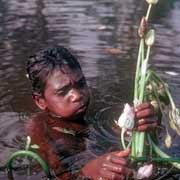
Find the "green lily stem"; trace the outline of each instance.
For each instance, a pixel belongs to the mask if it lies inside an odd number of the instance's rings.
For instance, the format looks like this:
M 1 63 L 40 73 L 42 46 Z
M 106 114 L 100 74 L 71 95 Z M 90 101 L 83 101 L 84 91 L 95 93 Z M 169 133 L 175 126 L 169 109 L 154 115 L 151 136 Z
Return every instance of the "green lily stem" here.
M 150 83 L 152 87 L 153 92 L 157 101 L 159 107 L 162 114 L 162 118 L 161 117 L 162 121 L 164 118 L 163 117 L 165 117 L 165 112 L 164 114 L 163 108 L 158 95 L 157 90 L 154 85 L 154 84 L 150 82 Z M 167 125 L 165 122 L 164 124 L 167 136 L 169 134 Z
M 141 71 L 141 81 L 140 85 L 141 83 L 140 92 L 139 101 L 142 103 L 144 99 L 144 93 L 146 82 L 146 77 L 147 67 L 149 59 L 151 46 L 148 46 L 145 60 L 144 60 L 142 65 L 141 68 L 142 68 Z
M 31 140 L 30 136 L 27 136 L 27 138 L 25 150 L 29 150 L 31 142 Z
M 152 6 L 152 4 L 149 4 L 148 8 L 145 19 L 147 20 L 145 21 L 148 21 L 150 13 Z
M 140 46 L 138 56 L 136 71 L 135 81 L 134 96 L 134 100 L 139 100 L 139 96 L 140 92 L 139 92 L 140 90 L 139 85 L 141 82 L 140 83 L 141 72 L 141 68 L 144 58 L 144 40 L 142 37 L 140 41 Z M 139 132 L 134 131 L 136 132 L 133 133 L 133 138 L 132 142 L 133 140 L 132 147 L 132 153 L 130 154 L 137 156 L 139 153 L 139 134 L 140 136 Z M 142 144 L 144 144 L 143 137 L 141 134 L 141 136 L 140 140 L 141 139 Z M 142 147 L 144 145 L 141 145 L 141 149 Z
M 122 128 L 121 131 L 121 143 L 123 147 L 123 149 L 124 149 L 128 148 L 126 147 L 124 137 L 126 129 L 124 128 Z
M 138 156 L 138 151 L 139 153 L 138 148 L 139 136 L 139 132 L 135 131 L 135 156 Z
M 166 92 L 170 101 L 172 108 L 172 109 L 176 109 L 176 106 L 174 102 L 170 92 L 168 88 L 166 86 Z
M 33 158 L 38 161 L 42 168 L 47 178 L 48 179 L 50 180 L 51 178 L 50 172 L 48 166 L 44 160 L 37 154 L 31 151 L 23 150 L 19 150 L 21 151 L 18 151 L 12 154 L 8 160 L 7 163 L 7 168 L 8 172 L 11 172 L 13 168 L 12 166 L 13 162 L 17 157 L 21 157 L 23 156 L 27 157 L 28 156 Z
M 130 158 L 134 159 L 136 161 L 142 161 L 142 162 L 146 161 L 161 162 L 173 162 L 180 163 L 180 158 L 176 158 L 168 157 L 169 158 L 165 157 L 167 158 L 163 157 L 153 157 L 149 158 L 145 157 L 136 157 L 130 156 Z
M 131 155 L 134 156 L 136 155 L 135 146 L 135 140 L 136 142 L 135 137 L 136 132 L 134 130 L 132 133 L 132 146 Z
M 134 99 L 138 99 L 138 87 L 140 75 L 140 71 L 139 73 L 141 64 L 142 63 L 141 60 L 144 53 L 143 50 L 144 52 L 144 40 L 145 39 L 141 38 L 140 42 L 138 55 L 137 62 L 136 70 L 135 79 L 134 94 Z
M 144 39 L 142 38 L 141 37 L 139 50 L 137 62 L 136 73 L 135 80 L 134 95 L 134 99 L 137 100 L 139 99 L 139 88 L 140 90 L 139 85 L 140 81 L 141 69 L 142 62 L 144 59 Z M 138 148 L 139 136 L 139 132 L 134 132 L 132 138 L 132 153 L 130 154 L 134 155 L 138 155 L 136 154 L 139 153 Z
M 139 98 L 138 98 L 141 103 L 144 101 L 144 94 L 146 82 L 147 67 L 149 59 L 151 46 L 148 46 L 145 60 L 142 62 L 141 69 L 141 76 L 140 89 Z M 138 136 L 138 138 L 136 138 L 136 154 L 139 158 L 140 157 L 143 155 L 144 149 L 144 148 L 145 132 L 136 132 L 136 136 Z
M 171 158 L 171 157 L 159 149 L 159 148 L 152 140 L 149 134 L 148 135 L 148 140 L 150 144 L 153 148 L 154 151 L 162 158 Z M 180 169 L 180 162 L 179 161 L 177 162 L 172 162 L 172 165 L 177 168 Z
M 121 130 L 121 143 L 123 147 L 123 149 L 125 149 L 130 148 L 130 147 L 132 143 L 132 139 L 131 138 L 129 142 L 126 147 L 125 140 L 125 134 L 126 130 L 127 129 L 123 128 Z
M 25 149 L 27 152 L 30 148 L 31 142 L 31 138 L 32 137 L 28 136 L 27 137 Z M 30 173 L 30 161 L 28 160 L 28 156 L 25 156 L 24 158 L 27 163 L 28 163 L 27 174 L 29 177 Z
M 144 58 L 144 38 L 141 38 L 140 43 L 138 55 L 136 72 L 135 81 L 134 96 L 134 100 L 138 100 L 142 103 L 144 99 L 144 91 L 145 87 L 146 75 L 147 65 L 150 53 L 150 46 L 148 46 L 145 61 Z M 132 154 L 136 153 L 135 154 L 135 156 L 139 156 L 141 157 L 143 155 L 144 147 L 145 133 L 143 132 L 138 132 L 136 130 L 132 137 L 134 141 L 132 144 Z M 152 4 L 149 4 L 145 19 L 146 19 L 146 23 L 148 21 L 150 13 L 152 6 Z M 143 70 L 144 72 L 143 76 L 142 74 L 142 65 L 143 65 L 145 69 Z M 143 64 L 144 62 L 144 66 Z M 140 78 L 141 76 L 141 80 Z

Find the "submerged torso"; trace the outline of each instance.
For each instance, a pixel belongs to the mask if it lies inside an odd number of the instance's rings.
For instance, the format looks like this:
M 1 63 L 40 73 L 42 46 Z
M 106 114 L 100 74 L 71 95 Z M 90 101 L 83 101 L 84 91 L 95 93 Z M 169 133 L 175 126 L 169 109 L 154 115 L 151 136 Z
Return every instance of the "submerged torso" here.
M 57 176 L 61 179 L 70 179 L 74 178 L 81 168 L 89 161 L 105 153 L 115 150 L 119 150 L 120 148 L 119 136 L 115 132 L 113 128 L 114 124 L 113 119 L 109 119 L 109 121 L 103 121 L 100 127 L 95 125 L 97 124 L 88 122 L 89 126 L 80 125 L 78 124 L 74 126 L 68 126 L 68 122 L 64 123 L 58 122 L 57 118 L 47 118 L 47 113 L 38 113 L 32 117 L 31 121 L 28 122 L 27 129 L 29 135 L 31 136 L 33 143 L 37 144 L 41 147 L 38 151 L 42 158 L 46 160 Z M 103 114 L 102 116 L 97 118 L 109 118 Z M 103 122 L 108 122 L 108 124 L 104 123 Z

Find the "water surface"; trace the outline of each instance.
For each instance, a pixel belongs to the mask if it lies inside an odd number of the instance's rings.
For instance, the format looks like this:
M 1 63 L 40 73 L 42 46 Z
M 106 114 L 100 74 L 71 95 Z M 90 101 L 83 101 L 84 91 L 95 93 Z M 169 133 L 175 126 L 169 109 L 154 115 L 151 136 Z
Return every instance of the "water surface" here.
M 89 85 L 91 91 L 92 101 L 89 110 L 89 116 L 93 118 L 96 112 L 100 112 L 104 109 L 118 105 L 121 107 L 125 102 L 132 102 L 134 74 L 136 62 L 138 41 L 137 36 L 137 26 L 146 6 L 144 1 L 128 0 L 90 0 L 88 1 L 80 0 L 0 0 L 0 93 L 0 160 L 2 167 L 11 153 L 12 152 L 23 147 L 23 143 L 20 137 L 24 136 L 24 129 L 23 125 L 31 113 L 37 110 L 31 99 L 31 87 L 25 75 L 25 63 L 29 55 L 38 50 L 49 45 L 56 44 L 63 45 L 74 50 L 78 56 Z M 180 0 L 161 0 L 161 4 L 154 9 L 151 21 L 157 33 L 156 38 L 156 43 L 152 50 L 151 61 L 156 67 L 158 72 L 165 81 L 169 84 L 176 102 L 180 108 L 180 82 L 179 78 L 180 72 Z M 179 156 L 180 152 L 178 147 L 179 141 L 177 137 L 174 137 L 178 140 L 172 152 L 175 156 Z M 6 179 L 6 174 L 0 170 L 0 177 Z M 121 113 L 121 109 L 116 109 L 114 113 Z M 25 179 L 22 173 L 17 179 Z M 31 179 L 39 179 L 36 176 Z

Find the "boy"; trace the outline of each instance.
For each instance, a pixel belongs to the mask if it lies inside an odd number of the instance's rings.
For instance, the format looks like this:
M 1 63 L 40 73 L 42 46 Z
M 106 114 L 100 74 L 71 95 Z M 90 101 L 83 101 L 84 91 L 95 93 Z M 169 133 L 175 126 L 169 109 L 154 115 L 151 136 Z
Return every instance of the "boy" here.
M 86 111 L 89 103 L 89 93 L 85 78 L 83 74 L 80 66 L 75 56 L 67 49 L 61 46 L 57 46 L 55 47 L 47 48 L 30 57 L 27 64 L 27 72 L 33 88 L 33 99 L 36 104 L 42 111 L 32 116 L 30 121 L 27 124 L 27 133 L 31 138 L 33 143 L 38 144 L 40 148 L 37 151 L 48 164 L 50 168 L 54 170 L 59 179 L 69 179 L 81 178 L 97 180 L 115 179 L 120 180 L 132 173 L 132 169 L 128 165 L 126 159 L 130 153 L 130 149 L 123 151 L 104 152 L 95 157 L 88 148 L 87 137 L 82 133 L 87 130 L 88 124 L 85 122 L 84 117 Z M 157 121 L 154 117 L 153 111 L 149 103 L 143 103 L 136 109 L 137 129 L 141 131 L 153 128 L 157 126 Z M 71 163 L 66 163 L 68 159 Z

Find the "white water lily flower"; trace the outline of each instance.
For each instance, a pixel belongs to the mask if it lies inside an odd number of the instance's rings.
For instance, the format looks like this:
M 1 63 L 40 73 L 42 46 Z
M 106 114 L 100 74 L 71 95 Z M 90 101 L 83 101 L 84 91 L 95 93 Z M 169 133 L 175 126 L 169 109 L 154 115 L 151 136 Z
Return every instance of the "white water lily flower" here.
M 146 0 L 148 4 L 155 4 L 160 0 Z
M 138 179 L 139 180 L 148 178 L 152 175 L 153 171 L 153 165 L 151 164 L 147 164 L 149 165 L 145 165 L 139 168 L 137 174 L 136 175 L 136 179 Z
M 134 108 L 132 107 L 127 103 L 124 105 L 124 109 L 123 112 L 119 118 L 117 124 L 122 128 L 127 129 L 131 129 L 133 128 L 135 123 L 134 120 L 135 115 L 134 112 Z
M 135 125 L 134 118 L 135 117 L 134 108 L 132 107 L 127 103 L 124 106 L 123 112 L 120 116 L 117 122 L 116 123 L 120 128 L 121 126 L 121 142 L 124 149 L 126 149 L 127 148 L 125 143 L 124 136 L 126 131 L 129 130 L 133 129 L 134 125 Z

